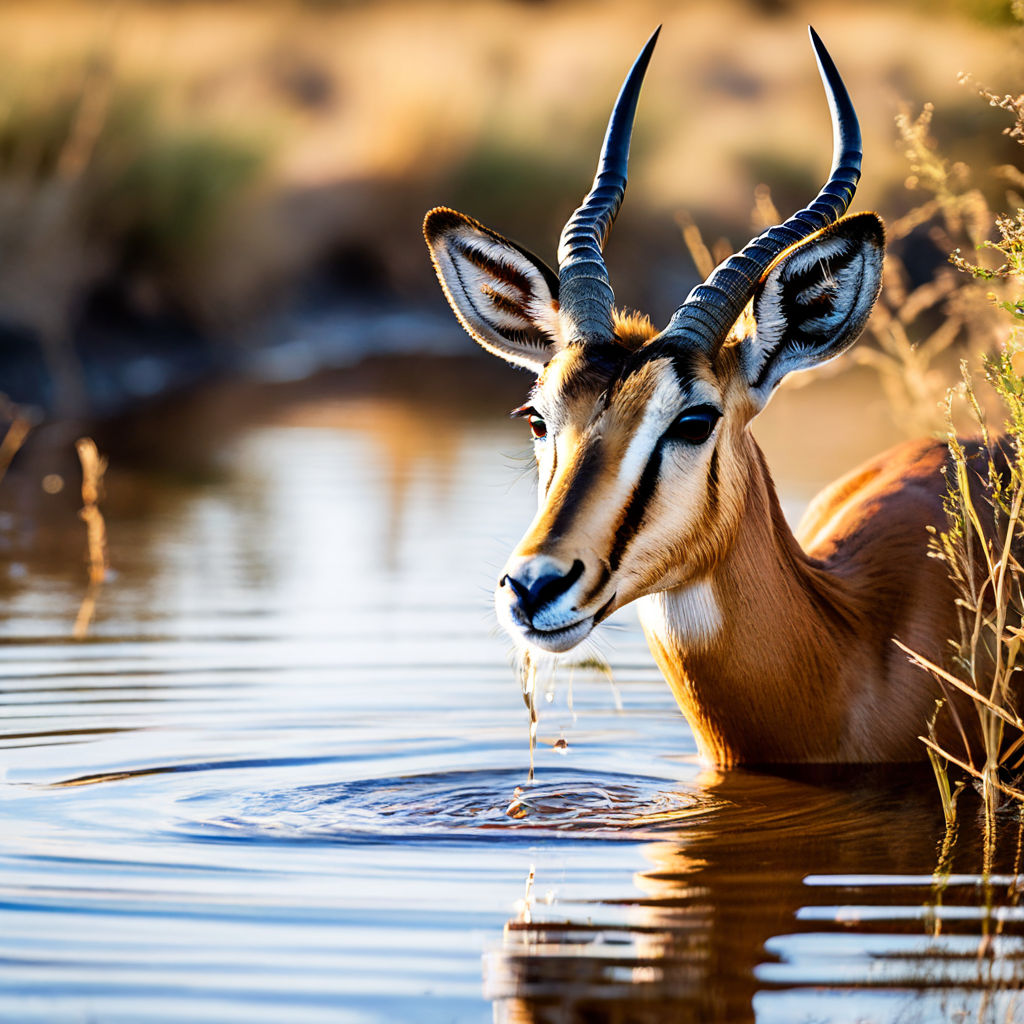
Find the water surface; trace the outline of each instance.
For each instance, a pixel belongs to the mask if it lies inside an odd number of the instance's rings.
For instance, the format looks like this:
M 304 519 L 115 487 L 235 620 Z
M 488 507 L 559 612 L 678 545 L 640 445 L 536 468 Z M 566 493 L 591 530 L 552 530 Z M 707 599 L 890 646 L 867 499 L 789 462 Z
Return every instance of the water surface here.
M 141 423 L 120 425 L 101 439 L 112 458 L 106 505 L 114 576 L 97 592 L 86 641 L 70 637 L 86 591 L 72 468 L 56 444 L 41 444 L 4 485 L 0 545 L 0 702 L 0 1021 L 652 1021 L 1007 1021 L 1019 1019 L 1024 931 L 1016 875 L 1018 825 L 1003 822 L 995 863 L 986 875 L 970 802 L 955 841 L 948 843 L 928 774 L 853 770 L 834 777 L 707 772 L 627 610 L 584 653 L 589 665 L 562 668 L 541 689 L 536 783 L 528 785 L 527 712 L 489 605 L 493 577 L 532 514 L 533 483 L 523 468 L 523 427 L 503 420 L 517 389 L 444 361 L 393 363 L 304 386 L 224 387 Z M 819 483 L 879 447 L 887 430 L 846 382 L 795 392 L 761 430 L 789 509 L 797 509 Z M 847 398 L 865 422 L 851 449 L 800 452 L 793 441 L 800 414 L 833 416 Z M 70 485 L 52 497 L 37 486 L 44 472 L 61 472 Z

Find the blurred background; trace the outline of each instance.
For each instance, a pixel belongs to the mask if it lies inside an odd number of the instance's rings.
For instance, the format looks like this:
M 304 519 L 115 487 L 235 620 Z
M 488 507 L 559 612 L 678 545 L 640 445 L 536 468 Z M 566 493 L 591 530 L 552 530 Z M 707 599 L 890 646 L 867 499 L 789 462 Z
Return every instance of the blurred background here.
M 922 201 L 904 186 L 910 170 L 893 122 L 898 111 L 937 106 L 930 130 L 946 158 L 983 170 L 1016 159 L 1016 145 L 1000 133 L 1008 118 L 956 81 L 963 70 L 1002 93 L 1019 89 L 1020 46 L 1009 3 L 987 0 L 850 4 L 719 0 L 715 3 L 431 2 L 55 2 L 0 5 L 0 388 L 12 401 L 59 417 L 108 416 L 225 371 L 291 378 L 387 352 L 470 352 L 470 343 L 453 332 L 419 235 L 423 212 L 438 203 L 462 209 L 552 260 L 559 228 L 589 183 L 605 119 L 623 73 L 655 24 L 665 24 L 639 109 L 628 197 L 607 254 L 619 301 L 664 321 L 697 278 L 681 229 L 693 219 L 713 253 L 741 245 L 760 224 L 755 190 L 763 184 L 783 217 L 810 199 L 828 170 L 831 142 L 828 117 L 804 27 L 812 20 L 834 55 L 860 112 L 867 154 L 859 205 L 897 220 Z M 915 278 L 924 278 L 944 256 L 918 244 L 909 259 Z
M 231 440 L 270 421 L 314 423 L 357 436 L 380 453 L 391 523 L 400 522 L 410 478 L 421 471 L 441 482 L 457 471 L 462 442 L 521 402 L 530 377 L 484 354 L 458 327 L 433 276 L 419 227 L 426 209 L 444 204 L 466 212 L 552 261 L 559 231 L 591 180 L 608 112 L 625 71 L 655 24 L 664 26 L 644 89 L 633 139 L 630 187 L 606 254 L 618 301 L 662 324 L 699 278 L 752 234 L 808 203 L 827 174 L 831 155 L 829 116 L 805 30 L 810 20 L 829 46 L 858 107 L 867 154 L 856 209 L 876 208 L 888 222 L 889 250 L 883 299 L 852 356 L 789 385 L 812 383 L 772 406 L 756 425 L 793 514 L 824 482 L 894 439 L 942 428 L 941 401 L 963 354 L 987 350 L 1006 333 L 987 294 L 1000 282 L 974 281 L 948 263 L 952 249 L 972 258 L 1024 193 L 1012 113 L 978 91 L 1014 95 L 1021 90 L 1022 28 L 1010 4 L 986 0 L 885 3 L 663 3 L 383 0 L 379 2 L 66 2 L 0 3 L 0 430 L 0 546 L 14 559 L 11 586 L 32 590 L 27 555 L 82 580 L 78 436 L 92 435 L 112 470 L 91 488 L 113 517 L 151 514 L 156 474 L 198 482 L 224 479 Z M 100 536 L 85 557 L 90 578 L 106 571 Z M 811 422 L 824 443 L 812 451 L 795 449 Z M 526 444 L 521 432 L 508 434 L 513 451 Z

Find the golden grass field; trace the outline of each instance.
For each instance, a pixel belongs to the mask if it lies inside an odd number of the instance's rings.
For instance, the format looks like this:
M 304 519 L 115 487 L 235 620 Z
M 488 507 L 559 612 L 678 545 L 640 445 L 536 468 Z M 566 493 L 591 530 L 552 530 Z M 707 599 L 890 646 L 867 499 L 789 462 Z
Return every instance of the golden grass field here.
M 861 115 L 867 155 L 859 204 L 895 216 L 917 201 L 902 188 L 908 169 L 892 121 L 900 107 L 936 103 L 935 132 L 952 157 L 984 166 L 1016 157 L 998 133 L 1006 119 L 955 80 L 965 70 L 1000 92 L 1020 90 L 1020 33 L 1000 4 L 744 3 L 573 2 L 177 3 L 36 1 L 0 5 L 0 248 L 0 316 L 57 335 L 71 331 L 85 296 L 111 278 L 141 308 L 173 307 L 219 329 L 238 329 L 292 296 L 312 269 L 326 266 L 342 286 L 368 284 L 414 300 L 434 288 L 418 235 L 421 215 L 430 204 L 456 205 L 551 258 L 559 226 L 589 182 L 607 112 L 625 69 L 655 24 L 664 26 L 637 118 L 630 193 L 607 257 L 622 300 L 662 314 L 677 278 L 681 297 L 693 276 L 676 217 L 690 210 L 710 241 L 724 233 L 734 245 L 746 240 L 754 186 L 765 181 L 783 215 L 808 198 L 827 171 L 832 138 L 804 26 L 812 20 L 844 73 Z

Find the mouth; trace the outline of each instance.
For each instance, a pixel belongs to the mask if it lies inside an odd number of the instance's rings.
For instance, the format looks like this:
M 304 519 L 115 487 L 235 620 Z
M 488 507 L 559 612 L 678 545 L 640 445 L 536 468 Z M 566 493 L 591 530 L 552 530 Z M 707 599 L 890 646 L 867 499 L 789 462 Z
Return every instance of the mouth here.
M 595 613 L 562 626 L 551 629 L 543 629 L 526 620 L 519 609 L 499 603 L 498 613 L 502 626 L 515 641 L 551 653 L 563 653 L 575 647 L 590 634 L 594 627 L 606 617 L 615 599 L 615 595 Z
M 567 626 L 552 630 L 541 630 L 531 626 L 517 626 L 516 631 L 529 646 L 539 648 L 550 653 L 560 653 L 570 650 L 588 636 L 595 624 L 595 616 L 590 616 Z

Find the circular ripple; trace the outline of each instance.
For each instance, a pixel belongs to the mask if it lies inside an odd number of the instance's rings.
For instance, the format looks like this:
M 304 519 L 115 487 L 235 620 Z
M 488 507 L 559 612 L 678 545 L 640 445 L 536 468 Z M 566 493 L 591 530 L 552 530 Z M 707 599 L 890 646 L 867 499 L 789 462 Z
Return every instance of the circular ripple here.
M 684 822 L 712 810 L 716 804 L 665 779 L 569 771 L 539 772 L 533 784 L 522 784 L 519 770 L 449 773 L 355 781 L 299 788 L 283 792 L 252 795 L 193 797 L 191 802 L 213 801 L 217 806 L 215 813 L 184 825 L 184 830 L 206 836 L 292 840 L 311 839 L 349 841 L 413 840 L 419 838 L 474 838 L 523 836 L 531 839 L 560 836 L 635 839 L 672 830 Z M 228 799 L 234 807 L 223 808 Z

